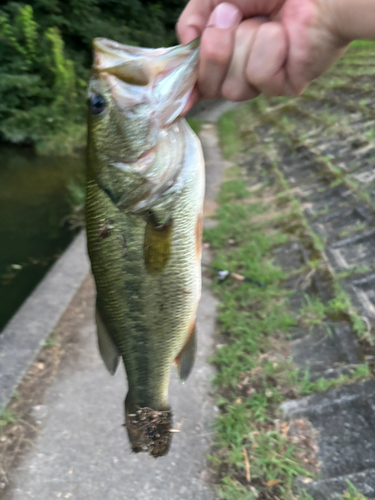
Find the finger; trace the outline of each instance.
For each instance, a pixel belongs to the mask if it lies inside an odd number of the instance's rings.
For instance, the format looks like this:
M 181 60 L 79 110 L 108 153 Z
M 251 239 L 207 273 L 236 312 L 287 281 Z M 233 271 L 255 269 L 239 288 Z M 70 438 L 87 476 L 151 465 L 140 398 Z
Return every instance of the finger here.
M 210 99 L 214 99 L 220 97 L 221 93 L 221 86 L 230 63 L 234 46 L 235 32 L 241 20 L 241 13 L 235 6 L 228 3 L 221 3 L 215 9 L 209 19 L 209 26 L 204 30 L 201 41 L 198 84 L 200 92 L 203 98 Z
M 309 7 L 298 4 L 292 5 L 286 4 L 280 12 L 280 16 L 287 30 L 289 41 L 289 47 L 286 68 L 287 82 L 294 95 L 300 95 L 309 83 L 327 70 L 345 51 L 345 47 L 339 44 L 336 35 L 327 27 L 326 18 L 322 17 L 323 11 L 319 13 L 319 7 L 312 2 Z
M 271 96 L 280 95 L 284 95 L 285 91 L 285 66 L 288 50 L 288 41 L 286 33 L 281 23 L 277 22 L 269 22 L 261 25 L 258 30 L 251 49 L 245 71 L 248 82 L 253 85 L 266 95 Z
M 176 27 L 176 32 L 181 43 L 185 44 L 201 35 L 206 25 L 211 13 L 214 9 L 216 5 L 216 0 L 190 0 L 178 20 Z
M 190 0 L 181 15 L 176 26 L 176 30 L 181 43 L 187 43 L 196 37 L 201 35 L 208 22 L 210 16 L 215 7 L 222 2 L 219 0 Z M 241 12 L 243 18 L 248 18 L 259 15 L 270 16 L 279 11 L 285 0 L 230 0 L 230 3 L 238 8 Z
M 232 101 L 242 101 L 251 99 L 259 95 L 257 89 L 250 85 L 246 77 L 245 71 L 248 59 L 258 31 L 262 25 L 264 21 L 259 19 L 254 18 L 242 22 L 237 29 L 235 36 L 234 50 L 230 65 L 221 90 L 223 96 Z

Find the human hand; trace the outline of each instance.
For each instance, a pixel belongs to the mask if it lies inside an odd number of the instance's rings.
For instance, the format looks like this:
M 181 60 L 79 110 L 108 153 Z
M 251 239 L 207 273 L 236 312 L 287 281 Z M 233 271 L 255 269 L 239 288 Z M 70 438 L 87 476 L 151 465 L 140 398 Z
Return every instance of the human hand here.
M 322 74 L 345 51 L 348 41 L 338 27 L 338 14 L 335 9 L 335 0 L 230 0 L 230 3 L 219 3 L 220 0 L 190 0 L 177 23 L 177 33 L 182 43 L 186 43 L 201 35 L 200 59 L 198 81 L 184 113 L 201 99 L 215 99 L 223 96 L 233 101 L 242 101 L 254 98 L 261 93 L 270 96 L 279 95 L 294 96 L 299 95 L 312 80 Z

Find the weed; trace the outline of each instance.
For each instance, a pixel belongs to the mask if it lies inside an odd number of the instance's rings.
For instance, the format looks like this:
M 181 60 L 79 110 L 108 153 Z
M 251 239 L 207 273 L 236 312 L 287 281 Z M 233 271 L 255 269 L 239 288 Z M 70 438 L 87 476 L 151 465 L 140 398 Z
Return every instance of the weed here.
M 360 493 L 350 481 L 347 481 L 348 485 L 348 491 L 344 493 L 344 495 L 340 497 L 340 499 L 338 500 L 367 500 L 367 497 L 366 497 Z
M 6 408 L 5 408 L 0 415 L 0 429 L 11 423 L 15 423 L 18 418 L 18 416 L 13 410 Z
M 310 329 L 317 325 L 322 324 L 326 316 L 327 308 L 322 302 L 319 297 L 311 298 L 308 294 L 304 294 L 305 304 L 301 307 L 300 312 L 300 323 L 310 328 Z
M 360 265 L 352 266 L 350 268 L 346 270 L 336 274 L 336 278 L 339 279 L 344 279 L 354 274 L 363 274 L 369 272 L 371 269 L 371 267 L 365 264 Z
M 333 388 L 341 387 L 343 385 L 368 378 L 371 374 L 369 366 L 366 362 L 366 364 L 358 365 L 352 373 L 345 375 L 341 375 L 334 379 L 327 379 L 322 377 L 314 381 L 310 381 L 310 374 L 308 370 L 304 372 L 297 370 L 289 373 L 289 379 L 291 384 L 298 387 L 298 393 L 302 395 L 309 395 L 318 392 L 323 392 Z
M 54 347 L 60 344 L 60 337 L 56 332 L 52 332 L 52 334 L 48 337 L 43 346 L 48 348 L 50 347 Z
M 236 130 L 235 121 L 231 118 L 235 115 L 235 111 L 231 111 L 221 116 L 217 123 L 219 135 L 220 145 L 222 149 L 224 157 L 228 158 L 232 156 L 239 150 L 240 144 Z

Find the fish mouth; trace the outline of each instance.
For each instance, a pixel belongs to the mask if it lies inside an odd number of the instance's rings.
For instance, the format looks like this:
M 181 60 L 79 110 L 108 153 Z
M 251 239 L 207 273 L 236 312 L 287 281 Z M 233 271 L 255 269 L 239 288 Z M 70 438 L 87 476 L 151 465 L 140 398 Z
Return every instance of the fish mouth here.
M 115 76 L 127 83 L 142 86 L 147 86 L 157 78 L 157 76 L 165 72 L 169 72 L 182 64 L 196 52 L 199 46 L 199 37 L 188 44 L 168 48 L 150 49 L 124 45 L 105 38 L 96 38 L 93 40 L 94 58 L 93 69 L 99 73 L 106 72 Z
M 199 62 L 199 40 L 197 39 L 188 44 L 162 49 L 146 49 L 126 46 L 110 40 L 100 38 L 93 40 L 94 56 L 93 73 L 98 80 L 102 77 L 108 80 L 109 85 L 112 96 L 117 101 L 118 107 L 124 111 L 130 107 L 139 104 L 144 104 L 152 109 L 156 118 L 158 128 L 162 128 L 171 124 L 178 118 L 185 107 L 196 82 Z

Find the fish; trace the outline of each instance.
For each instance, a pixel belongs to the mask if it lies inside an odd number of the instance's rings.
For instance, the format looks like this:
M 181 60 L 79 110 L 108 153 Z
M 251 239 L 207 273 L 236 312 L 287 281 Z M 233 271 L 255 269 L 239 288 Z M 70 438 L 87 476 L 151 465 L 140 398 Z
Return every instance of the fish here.
M 93 41 L 93 65 L 88 87 L 88 119 L 86 213 L 87 246 L 96 288 L 96 323 L 99 352 L 110 374 L 115 373 L 122 358 L 129 384 L 125 404 L 125 425 L 133 452 L 147 452 L 154 457 L 163 456 L 169 452 L 173 431 L 172 410 L 168 401 L 168 387 L 172 368 L 175 363 L 180 381 L 186 381 L 192 369 L 196 353 L 196 315 L 201 293 L 202 221 L 205 184 L 204 160 L 200 142 L 184 118 L 180 118 L 196 82 L 199 57 L 199 40 L 169 48 L 149 49 L 123 45 L 108 39 L 98 38 Z

